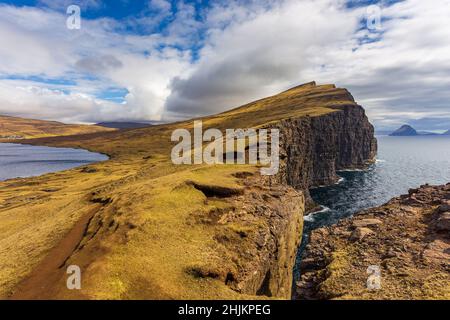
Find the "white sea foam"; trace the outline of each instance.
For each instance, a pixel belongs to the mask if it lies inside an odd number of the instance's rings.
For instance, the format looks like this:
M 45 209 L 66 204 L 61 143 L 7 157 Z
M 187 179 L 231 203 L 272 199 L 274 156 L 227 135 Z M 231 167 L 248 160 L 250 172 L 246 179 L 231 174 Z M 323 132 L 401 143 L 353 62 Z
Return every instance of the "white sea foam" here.
M 338 185 L 345 181 L 346 179 L 343 177 L 339 177 L 338 181 L 334 183 L 334 185 Z M 313 189 L 324 188 L 331 186 L 329 185 L 319 185 L 317 186 L 312 187 L 309 189 Z
M 334 184 L 337 185 L 345 181 L 345 178 L 344 177 L 340 177 L 339 180 Z
M 337 171 L 338 172 L 362 172 L 367 170 L 361 169 L 345 169 Z
M 331 210 L 331 209 L 325 206 L 321 206 L 322 209 L 319 211 L 314 212 L 309 214 L 305 216 L 304 217 L 304 221 L 311 222 L 313 222 L 315 220 L 315 216 L 318 214 L 327 212 Z

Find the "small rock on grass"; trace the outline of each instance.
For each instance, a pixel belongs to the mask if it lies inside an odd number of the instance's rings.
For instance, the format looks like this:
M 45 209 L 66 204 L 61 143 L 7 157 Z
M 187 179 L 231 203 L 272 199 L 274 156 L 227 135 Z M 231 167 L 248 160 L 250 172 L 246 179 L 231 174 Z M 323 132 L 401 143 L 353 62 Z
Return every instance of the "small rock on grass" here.
M 450 212 L 445 212 L 439 217 L 436 223 L 436 230 L 439 231 L 450 231 Z
M 375 232 L 368 228 L 364 227 L 357 227 L 353 232 L 350 237 L 351 240 L 354 241 L 360 241 L 366 237 L 370 235 L 375 233 Z
M 382 224 L 382 221 L 378 219 L 366 218 L 368 219 L 364 219 L 358 220 L 353 221 L 353 226 L 356 227 L 365 227 L 377 225 Z

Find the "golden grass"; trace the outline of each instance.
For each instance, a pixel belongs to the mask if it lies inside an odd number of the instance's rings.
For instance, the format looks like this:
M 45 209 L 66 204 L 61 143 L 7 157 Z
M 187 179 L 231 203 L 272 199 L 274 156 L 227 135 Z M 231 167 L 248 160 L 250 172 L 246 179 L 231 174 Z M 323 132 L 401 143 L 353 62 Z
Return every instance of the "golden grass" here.
M 232 205 L 225 200 L 208 200 L 192 183 L 235 189 L 244 188 L 233 175 L 244 170 L 255 173 L 259 169 L 254 166 L 174 166 L 170 160 L 170 135 L 174 129 L 185 128 L 192 129 L 193 120 L 121 132 L 106 132 L 75 136 L 47 138 L 23 141 L 33 144 L 82 148 L 110 155 L 112 160 L 88 166 L 96 171 L 84 174 L 79 168 L 34 178 L 12 180 L 0 183 L 0 298 L 8 297 L 20 282 L 69 231 L 77 220 L 98 204 L 93 202 L 104 201 L 105 205 L 94 215 L 82 243 L 84 249 L 71 256 L 69 262 L 81 263 L 84 268 L 83 289 L 81 293 L 68 292 L 61 281 L 60 290 L 50 298 L 131 299 L 205 299 L 226 298 L 233 299 L 252 298 L 233 291 L 220 278 L 196 276 L 192 271 L 207 268 L 207 272 L 225 272 L 234 265 L 230 260 L 238 258 L 218 247 L 213 237 L 222 232 L 252 232 L 248 225 L 235 223 L 227 227 L 195 222 L 194 217 L 201 216 L 215 208 L 225 209 Z M 307 85 L 299 87 L 218 115 L 202 118 L 204 127 L 233 128 L 261 127 L 288 118 L 320 115 L 336 111 L 336 107 L 343 104 L 355 105 L 347 90 L 326 86 Z M 95 242 L 89 240 L 95 236 Z
M 100 126 L 90 125 L 69 125 L 54 121 L 46 121 L 4 116 L 0 116 L 0 139 L 7 140 L 7 137 L 16 136 L 24 138 L 37 138 L 57 136 L 63 136 L 101 132 L 115 131 L 114 129 L 106 128 Z
M 236 168 L 230 167 L 215 168 L 211 167 L 193 171 L 189 170 L 178 172 L 147 181 L 140 182 L 121 194 L 133 193 L 143 200 L 135 203 L 133 194 L 127 210 L 134 213 L 126 218 L 132 220 L 137 229 L 126 244 L 115 246 L 112 252 L 100 262 L 93 264 L 90 268 L 94 269 L 101 268 L 102 272 L 86 272 L 95 275 L 88 282 L 87 292 L 95 292 L 92 298 L 99 299 L 107 298 L 132 299 L 147 297 L 165 299 L 169 298 L 200 299 L 224 297 L 237 298 L 237 293 L 215 280 L 194 277 L 186 270 L 203 265 L 222 265 L 226 263 L 214 250 L 214 227 L 193 223 L 190 216 L 194 213 L 205 213 L 217 206 L 217 202 L 209 203 L 201 192 L 184 183 L 188 180 L 206 184 L 217 184 L 213 176 L 219 175 L 225 179 L 220 182 L 220 186 L 237 187 L 231 174 L 236 172 Z M 129 202 L 128 196 L 123 202 Z M 120 203 L 122 209 L 126 204 Z

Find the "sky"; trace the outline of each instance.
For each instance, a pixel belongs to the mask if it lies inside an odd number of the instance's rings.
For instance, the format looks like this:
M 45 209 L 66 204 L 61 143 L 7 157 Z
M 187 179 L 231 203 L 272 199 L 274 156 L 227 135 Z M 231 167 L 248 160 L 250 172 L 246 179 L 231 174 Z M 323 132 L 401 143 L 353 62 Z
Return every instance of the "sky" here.
M 312 80 L 322 84 L 333 83 L 350 91 L 378 129 L 393 129 L 405 123 L 413 124 L 417 130 L 450 130 L 450 0 L 384 0 L 380 1 L 350 0 L 127 0 L 0 0 L 0 114 L 75 123 L 93 123 L 105 121 L 172 121 L 220 112 Z M 80 9 L 80 25 L 74 12 L 67 8 L 76 4 Z

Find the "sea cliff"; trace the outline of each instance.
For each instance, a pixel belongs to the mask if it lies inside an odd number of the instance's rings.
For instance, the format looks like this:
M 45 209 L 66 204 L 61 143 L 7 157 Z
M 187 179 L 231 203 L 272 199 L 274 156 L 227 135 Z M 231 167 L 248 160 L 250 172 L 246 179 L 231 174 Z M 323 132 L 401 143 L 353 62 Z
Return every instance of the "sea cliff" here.
M 281 167 L 280 174 L 276 177 L 280 182 L 294 187 L 305 192 L 309 205 L 313 205 L 308 190 L 312 187 L 334 184 L 339 180 L 337 170 L 363 168 L 375 160 L 377 149 L 377 142 L 374 136 L 374 129 L 368 120 L 362 107 L 357 105 L 343 105 L 336 107 L 337 112 L 315 117 L 306 117 L 284 120 L 278 125 L 281 132 Z M 348 93 L 349 99 L 353 99 Z

